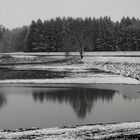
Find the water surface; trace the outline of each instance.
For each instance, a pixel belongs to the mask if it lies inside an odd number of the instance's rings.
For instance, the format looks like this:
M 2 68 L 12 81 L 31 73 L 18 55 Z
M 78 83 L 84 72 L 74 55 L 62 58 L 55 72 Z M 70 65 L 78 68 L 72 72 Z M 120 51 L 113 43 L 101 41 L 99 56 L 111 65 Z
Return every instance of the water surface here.
M 25 87 L 9 87 L 5 86 L 0 88 L 0 129 L 8 129 L 25 128 L 36 127 L 45 128 L 58 126 L 71 125 L 83 124 L 100 123 L 107 123 L 129 121 L 135 121 L 140 119 L 140 89 L 139 85 L 132 85 L 98 84 L 92 84 L 90 85 L 84 85 L 73 87 L 74 88 L 68 87 L 61 87 L 56 88 L 54 87 L 50 88 L 44 87 L 29 87 L 31 86 Z

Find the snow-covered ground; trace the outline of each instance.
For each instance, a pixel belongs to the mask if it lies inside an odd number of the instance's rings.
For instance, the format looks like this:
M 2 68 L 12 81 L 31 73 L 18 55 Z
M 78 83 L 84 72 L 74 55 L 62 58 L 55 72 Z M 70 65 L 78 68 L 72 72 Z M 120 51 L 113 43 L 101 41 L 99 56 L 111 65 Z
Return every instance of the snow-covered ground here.
M 39 84 L 39 83 L 42 84 L 44 83 L 49 84 L 55 84 L 59 83 L 64 84 L 83 84 L 100 83 L 110 83 L 114 84 L 118 83 L 123 84 L 140 84 L 140 81 L 133 78 L 128 77 L 121 75 L 109 73 L 101 72 L 94 73 L 94 71 L 92 73 L 92 69 L 94 70 L 94 68 L 92 64 L 91 65 L 86 63 L 82 64 L 78 64 L 66 65 L 24 65 L 14 66 L 13 70 L 41 70 L 58 71 L 67 71 L 72 72 L 71 76 L 69 77 L 62 78 L 48 79 L 22 79 L 4 80 L 0 80 L 0 84 L 7 83 L 15 83 L 26 84 L 24 83 L 32 84 L 30 83 Z M 75 73 L 77 74 L 72 74 Z
M 113 52 L 110 51 L 106 52 L 108 51 L 102 52 L 104 51 L 100 52 L 102 51 L 98 52 L 84 52 L 84 56 L 108 56 L 106 55 L 113 56 L 140 56 L 140 51 L 119 51 L 115 52 L 117 51 L 111 51 Z M 17 52 L 13 53 L 15 52 L 11 53 L 0 53 L 0 56 L 4 54 L 7 55 L 17 55 L 15 56 L 20 55 L 26 56 L 24 55 L 28 56 L 29 55 L 39 55 L 37 56 L 41 55 L 45 55 L 50 56 L 48 55 L 53 56 L 51 55 L 56 56 L 63 56 L 67 54 L 64 52 L 47 52 L 31 53 Z M 69 55 L 79 55 L 79 52 L 69 52 Z
M 25 83 L 32 84 L 30 83 L 43 84 L 43 83 L 50 84 L 48 83 L 55 84 L 59 83 L 63 84 L 67 83 L 72 84 L 76 84 L 76 83 L 80 84 L 102 83 L 110 83 L 114 84 L 118 83 L 123 84 L 140 84 L 140 81 L 135 79 L 136 78 L 127 77 L 128 73 L 127 74 L 124 70 L 127 69 L 129 70 L 129 67 L 126 69 L 126 66 L 123 68 L 121 64 L 122 69 L 121 67 L 119 72 L 119 68 L 117 69 L 114 68 L 114 66 L 117 60 L 120 62 L 124 63 L 124 62 L 129 60 L 130 58 L 130 62 L 135 60 L 136 59 L 132 57 L 128 58 L 124 58 L 118 57 L 117 59 L 113 57 L 106 57 L 106 59 L 102 59 L 105 57 L 86 57 L 82 60 L 83 62 L 84 63 L 72 64 L 63 63 L 53 64 L 44 64 L 24 65 L 18 65 L 12 66 L 12 69 L 15 70 L 39 70 L 58 71 L 66 71 L 71 73 L 70 77 L 61 78 L 49 79 L 17 79 L 9 80 L 11 79 L 5 80 L 0 80 L 0 84 L 7 83 L 21 83 L 19 84 Z M 94 69 L 96 68 L 105 71 L 101 73 L 102 72 L 96 73 L 94 73 Z M 113 65 L 108 64 L 100 65 L 100 63 L 104 63 L 109 61 L 109 62 L 114 63 Z M 111 69 L 114 74 L 105 72 L 106 71 L 111 71 Z M 121 73 L 124 74 L 126 73 L 126 76 L 121 75 Z M 138 58 L 140 59 L 139 57 L 136 58 Z M 117 74 L 114 73 L 119 73 Z
M 101 74 L 97 74 L 91 77 L 84 77 L 80 78 L 82 77 L 75 78 L 77 77 L 73 78 L 67 78 L 51 79 L 22 79 L 6 80 L 0 80 L 0 84 L 18 84 L 16 83 L 21 84 L 61 84 L 59 83 L 64 84 L 86 84 L 99 83 L 103 83 L 118 84 L 116 83 L 123 84 L 140 84 L 140 81 L 137 80 L 129 77 L 127 77 L 116 75 L 107 75 Z
M 83 60 L 85 63 L 89 63 L 93 62 L 91 63 L 98 62 L 111 62 L 109 63 L 113 62 L 111 63 L 118 63 L 116 62 L 121 63 L 119 62 L 124 63 L 140 63 L 140 57 L 127 57 L 123 56 L 122 58 L 122 56 L 118 57 L 112 56 L 113 57 L 109 56 L 105 56 L 107 57 L 84 57 Z
M 37 79 L 39 80 L 34 79 L 30 80 L 28 79 L 24 80 L 20 79 L 10 80 L 1 80 L 0 83 L 55 83 L 53 84 L 60 83 L 87 83 L 85 84 L 92 83 L 109 83 L 132 84 L 140 84 L 140 81 L 133 78 L 127 77 L 122 75 L 121 76 L 121 72 L 119 73 L 119 69 L 114 70 L 111 72 L 116 73 L 117 73 L 119 74 L 103 73 L 94 73 L 94 71 L 92 72 L 93 69 L 98 68 L 102 70 L 106 71 L 110 71 L 111 67 L 113 68 L 109 63 L 109 70 L 104 66 L 107 66 L 107 64 L 106 64 L 103 66 L 101 66 L 96 63 L 103 63 L 108 62 L 112 63 L 121 62 L 123 63 L 127 61 L 132 62 L 136 62 L 135 59 L 140 59 L 139 57 L 133 58 L 135 57 L 124 58 L 126 57 L 117 57 L 119 58 L 113 57 L 86 57 L 81 61 L 84 63 L 76 64 L 69 64 L 65 63 L 53 64 L 43 64 L 25 65 L 16 65 L 11 68 L 14 70 L 40 70 L 59 71 L 64 71 L 71 72 L 72 74 L 71 75 L 72 76 L 63 78 L 47 79 Z M 124 70 L 120 68 L 122 72 L 123 71 Z M 123 74 L 125 74 L 125 72 L 122 73 Z M 77 74 L 73 74 L 74 73 L 76 73 Z
M 9 130 L 1 130 L 0 133 L 0 138 L 3 139 L 33 139 L 50 140 L 54 139 L 52 140 L 73 140 L 90 139 L 94 139 L 96 140 L 116 138 L 120 139 L 135 138 L 140 138 L 140 122 L 127 122 L 125 123 L 107 124 L 86 125 L 82 126 L 64 127 L 60 127 L 44 129 L 33 128 L 31 129 L 19 129 L 11 131 Z
M 61 65 L 59 64 L 57 65 L 28 65 L 20 66 L 22 65 L 16 66 L 15 65 L 13 69 L 16 70 L 46 70 L 61 71 L 72 71 L 77 72 L 75 71 L 79 72 L 84 71 L 88 71 L 88 68 L 91 68 L 87 66 L 89 65 L 82 64 L 84 65 L 68 65 L 64 64 L 66 65 L 62 64 Z

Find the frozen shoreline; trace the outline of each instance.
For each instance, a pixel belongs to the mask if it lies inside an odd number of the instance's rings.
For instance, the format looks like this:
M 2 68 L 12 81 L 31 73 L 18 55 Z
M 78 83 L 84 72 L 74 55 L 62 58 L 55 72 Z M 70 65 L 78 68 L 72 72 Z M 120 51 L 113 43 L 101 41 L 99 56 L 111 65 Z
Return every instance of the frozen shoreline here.
M 140 84 L 140 81 L 137 80 L 132 78 L 118 75 L 112 75 L 114 76 L 110 75 L 107 76 L 105 75 L 98 74 L 92 77 L 87 77 L 83 78 L 85 77 L 73 78 L 67 78 L 51 79 L 21 79 L 5 80 L 0 80 L 0 84 L 93 84 L 98 83 L 99 85 L 99 83 L 103 84 L 101 83 L 112 84 Z
M 43 139 L 41 140 L 50 139 L 67 139 L 71 140 L 78 139 L 93 139 L 97 140 L 115 138 L 119 138 L 123 139 L 130 138 L 140 138 L 140 122 L 125 122 L 127 123 L 123 123 L 105 124 L 93 124 L 80 126 L 66 127 L 60 127 L 44 129 L 35 128 L 27 129 L 8 130 L 1 130 L 0 133 L 0 138 L 3 139 Z

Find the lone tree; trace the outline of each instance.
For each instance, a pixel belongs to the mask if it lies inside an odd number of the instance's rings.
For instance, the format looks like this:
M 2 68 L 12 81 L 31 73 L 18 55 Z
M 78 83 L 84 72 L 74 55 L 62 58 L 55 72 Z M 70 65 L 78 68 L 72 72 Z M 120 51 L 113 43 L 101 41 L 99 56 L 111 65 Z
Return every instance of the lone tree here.
M 87 46 L 88 38 L 88 30 L 87 32 L 86 27 L 84 21 L 80 18 L 79 18 L 74 21 L 73 30 L 74 28 L 73 33 L 74 40 L 76 47 L 77 47 L 80 54 L 80 58 L 82 59 L 83 58 L 83 54 L 86 44 Z
M 83 60 L 83 55 L 84 49 L 86 45 L 87 41 L 86 43 L 87 38 L 84 33 L 79 33 L 81 34 L 77 33 L 76 37 L 77 39 L 76 40 L 76 44 L 79 50 L 81 60 L 82 58 Z

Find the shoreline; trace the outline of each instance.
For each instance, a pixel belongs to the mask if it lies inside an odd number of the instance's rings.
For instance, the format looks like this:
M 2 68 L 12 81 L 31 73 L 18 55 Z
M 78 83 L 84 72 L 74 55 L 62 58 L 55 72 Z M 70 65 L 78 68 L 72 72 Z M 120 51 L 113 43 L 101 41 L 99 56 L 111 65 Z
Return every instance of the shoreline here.
M 61 127 L 49 128 L 44 129 L 36 128 L 22 129 L 24 128 L 13 130 L 0 130 L 0 138 L 3 139 L 43 139 L 41 140 L 50 139 L 67 139 L 71 140 L 76 139 L 90 139 L 101 140 L 108 139 L 108 140 L 112 138 L 113 139 L 120 139 L 124 140 L 125 139 L 140 138 L 140 122 L 126 122 L 124 123 L 120 123 L 102 124 L 93 124 L 77 126 L 65 126 Z
M 123 76 L 119 75 L 107 76 L 109 77 L 102 75 L 98 75 L 94 77 L 88 77 L 82 78 L 84 77 L 76 78 L 67 78 L 51 79 L 18 79 L 0 80 L 0 84 L 55 84 L 53 85 L 58 84 L 64 84 L 62 85 L 69 84 L 82 84 L 80 85 L 85 84 L 126 84 L 139 85 L 140 83 L 140 81 L 139 80 L 128 77 Z

